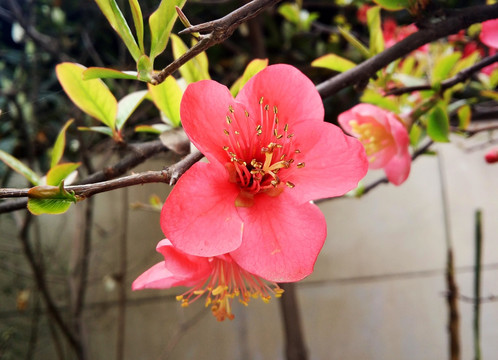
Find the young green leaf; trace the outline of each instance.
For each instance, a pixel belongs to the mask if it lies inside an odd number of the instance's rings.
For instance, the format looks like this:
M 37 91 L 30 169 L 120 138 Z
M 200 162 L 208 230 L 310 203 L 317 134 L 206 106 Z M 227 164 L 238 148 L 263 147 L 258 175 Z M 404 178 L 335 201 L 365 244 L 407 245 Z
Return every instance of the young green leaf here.
M 101 126 L 94 126 L 92 127 L 78 127 L 78 130 L 83 131 L 95 132 L 107 135 L 108 136 L 113 137 L 113 132 L 110 128 Z
M 339 72 L 343 72 L 352 69 L 357 65 L 355 63 L 349 60 L 339 56 L 335 54 L 328 54 L 315 59 L 311 64 L 312 66 L 325 68 Z
M 411 127 L 409 135 L 410 141 L 411 146 L 416 147 L 420 141 L 422 137 L 423 131 L 421 127 L 417 124 L 415 124 Z
M 384 40 L 382 31 L 381 26 L 380 6 L 376 6 L 371 8 L 367 11 L 367 22 L 369 30 L 370 38 L 369 45 L 370 55 L 376 55 L 384 50 Z
M 0 160 L 2 161 L 13 170 L 25 177 L 31 184 L 36 185 L 40 185 L 41 181 L 40 177 L 28 167 L 18 159 L 0 149 Z
M 298 5 L 294 3 L 285 3 L 278 7 L 278 13 L 283 16 L 286 20 L 296 25 L 299 25 L 300 21 L 300 9 Z
M 139 80 L 146 82 L 150 82 L 152 80 L 153 70 L 153 65 L 149 57 L 145 55 L 142 55 L 139 59 L 137 63 L 138 79 Z
M 457 112 L 459 120 L 459 128 L 464 130 L 467 129 L 471 121 L 471 109 L 469 105 L 465 105 L 461 107 L 460 107 Z
M 173 76 L 168 76 L 163 83 L 155 86 L 148 84 L 149 91 L 154 103 L 159 109 L 169 120 L 171 124 L 175 127 L 179 126 L 181 121 L 180 116 L 180 104 L 183 93 L 180 87 Z
M 145 54 L 144 45 L 144 30 L 143 17 L 141 9 L 138 0 L 129 0 L 129 3 L 131 10 L 134 22 L 134 24 L 137 36 L 138 42 L 139 47 L 142 54 Z
M 387 10 L 393 11 L 400 10 L 405 8 L 409 8 L 413 0 L 374 0 L 375 4 L 376 3 L 383 8 Z
M 236 96 L 242 87 L 246 84 L 249 79 L 268 66 L 268 59 L 254 59 L 249 63 L 244 71 L 243 75 L 236 80 L 230 89 L 230 91 L 234 97 Z
M 118 109 L 116 119 L 116 128 L 118 131 L 121 130 L 125 123 L 131 115 L 141 103 L 147 95 L 148 91 L 146 90 L 142 90 L 134 92 L 127 95 L 121 99 L 118 103 Z
M 50 169 L 46 176 L 46 181 L 47 185 L 58 186 L 74 171 L 82 164 L 80 163 L 64 163 L 56 165 Z
M 446 79 L 455 65 L 462 55 L 459 51 L 445 56 L 440 57 L 436 62 L 432 70 L 431 81 L 432 84 L 435 85 Z
M 165 124 L 154 124 L 152 125 L 139 125 L 135 127 L 135 132 L 150 133 L 159 135 L 163 132 L 168 130 L 172 128 L 171 127 Z
M 149 18 L 149 24 L 151 35 L 151 46 L 150 55 L 151 63 L 153 64 L 155 58 L 165 50 L 172 28 L 177 17 L 176 6 L 182 8 L 186 1 L 187 0 L 162 0 L 158 8 Z
M 64 184 L 62 181 L 59 186 L 42 185 L 31 188 L 28 192 L 29 196 L 27 207 L 30 212 L 35 215 L 46 214 L 58 214 L 63 213 L 68 210 L 71 204 L 77 202 L 77 198 L 73 192 L 67 192 L 64 188 Z
M 442 105 L 436 105 L 428 115 L 427 129 L 427 133 L 431 138 L 433 140 L 437 142 L 449 142 L 449 119 L 447 114 L 445 110 Z
M 135 80 L 138 78 L 138 73 L 135 71 L 122 71 L 111 69 L 99 67 L 90 67 L 83 72 L 83 80 L 99 79 L 106 78 L 124 79 Z
M 208 69 L 208 65 L 207 56 L 204 51 L 186 63 L 179 69 L 180 73 L 187 83 L 191 83 L 196 82 L 201 80 L 210 79 Z M 175 59 L 177 59 L 186 52 L 188 48 L 179 37 L 173 34 L 171 36 L 173 53 Z
M 52 150 L 51 163 L 50 167 L 52 168 L 59 163 L 60 159 L 61 159 L 64 152 L 66 140 L 66 131 L 68 127 L 72 124 L 74 120 L 70 118 L 65 124 L 59 133 Z
M 122 39 L 135 61 L 137 61 L 142 54 L 124 17 L 115 0 L 95 0 L 113 28 L 118 34 Z
M 354 47 L 366 58 L 370 58 L 372 55 L 368 49 L 362 44 L 360 40 L 358 40 L 355 36 L 345 29 L 339 26 L 338 25 L 338 29 L 342 36 Z
M 114 130 L 115 119 L 117 111 L 117 101 L 108 88 L 100 79 L 87 80 L 83 80 L 82 74 L 86 69 L 84 66 L 72 63 L 63 63 L 56 66 L 56 72 L 58 79 L 67 95 L 82 111 L 99 120 L 110 128 Z

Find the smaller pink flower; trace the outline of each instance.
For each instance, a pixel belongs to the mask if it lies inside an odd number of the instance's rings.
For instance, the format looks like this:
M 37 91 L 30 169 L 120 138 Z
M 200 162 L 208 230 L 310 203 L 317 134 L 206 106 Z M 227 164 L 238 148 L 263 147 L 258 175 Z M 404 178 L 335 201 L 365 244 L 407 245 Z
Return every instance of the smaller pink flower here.
M 411 165 L 411 157 L 408 150 L 409 144 L 409 138 L 407 130 L 401 121 L 395 114 L 370 104 L 359 104 L 351 109 L 339 115 L 338 120 L 344 130 L 358 138 L 364 145 L 371 169 L 378 169 L 383 168 L 389 181 L 396 185 L 402 184 L 407 178 L 409 174 Z
M 488 46 L 492 48 L 498 48 L 498 19 L 493 19 L 495 20 L 491 20 L 483 22 L 481 30 L 480 37 L 481 42 Z
M 414 24 L 410 24 L 405 26 L 399 26 L 395 20 L 391 18 L 388 18 L 383 21 L 382 26 L 383 37 L 384 37 L 385 48 L 391 47 L 397 43 L 404 39 L 410 35 L 418 31 L 418 27 Z M 424 52 L 428 52 L 429 48 L 428 45 L 424 45 L 416 50 Z
M 489 151 L 489 152 L 485 154 L 485 161 L 490 164 L 498 162 L 498 148 L 496 148 Z
M 176 298 L 185 307 L 206 294 L 206 307 L 211 305 L 211 311 L 218 321 L 222 321 L 227 318 L 231 320 L 235 317 L 231 310 L 231 301 L 237 296 L 242 304 L 247 305 L 251 298 L 260 297 L 263 301 L 268 302 L 273 294 L 279 298 L 284 291 L 275 283 L 271 282 L 267 283 L 261 278 L 245 270 L 228 254 L 211 257 L 205 257 L 190 255 L 183 252 L 174 247 L 167 238 L 158 243 L 156 250 L 164 256 L 164 261 L 153 266 L 137 278 L 132 285 L 132 290 L 153 289 L 164 289 L 179 286 L 187 286 L 192 288 Z

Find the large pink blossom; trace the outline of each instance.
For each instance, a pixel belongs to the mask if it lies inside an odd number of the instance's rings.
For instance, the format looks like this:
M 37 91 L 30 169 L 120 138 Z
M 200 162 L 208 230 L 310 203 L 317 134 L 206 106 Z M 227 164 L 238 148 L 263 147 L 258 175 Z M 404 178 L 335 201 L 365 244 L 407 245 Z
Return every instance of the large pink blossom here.
M 400 185 L 406 180 L 409 174 L 411 165 L 411 157 L 408 149 L 409 145 L 409 137 L 406 129 L 404 125 L 396 115 L 371 104 L 359 104 L 351 109 L 339 115 L 338 120 L 343 129 L 347 132 L 359 138 L 362 143 L 365 147 L 370 164 L 369 168 L 376 169 L 383 168 L 389 181 L 396 185 Z
M 213 314 L 218 320 L 233 319 L 234 316 L 231 309 L 231 301 L 237 296 L 241 303 L 247 305 L 251 298 L 259 297 L 268 303 L 273 293 L 278 298 L 284 291 L 275 283 L 267 284 L 260 278 L 244 270 L 228 255 L 222 255 L 214 257 L 202 257 L 186 254 L 174 247 L 167 238 L 158 243 L 156 250 L 164 256 L 164 261 L 153 266 L 137 278 L 132 285 L 132 290 L 151 289 L 163 289 L 178 286 L 186 286 L 192 288 L 177 298 L 184 307 L 201 297 L 205 296 L 206 307 L 210 306 Z
M 190 84 L 184 93 L 181 104 L 182 125 L 193 143 L 208 159 L 210 163 L 197 163 L 181 177 L 164 204 L 161 215 L 161 226 L 166 236 L 177 249 L 187 254 L 204 257 L 212 257 L 228 254 L 245 271 L 271 281 L 286 282 L 299 280 L 310 274 L 326 236 L 326 222 L 319 209 L 310 200 L 341 195 L 354 188 L 367 171 L 368 165 L 363 147 L 355 138 L 347 136 L 337 127 L 323 121 L 324 111 L 321 99 L 312 82 L 296 68 L 286 65 L 272 65 L 255 75 L 241 90 L 234 100 L 226 87 L 214 81 L 208 80 Z

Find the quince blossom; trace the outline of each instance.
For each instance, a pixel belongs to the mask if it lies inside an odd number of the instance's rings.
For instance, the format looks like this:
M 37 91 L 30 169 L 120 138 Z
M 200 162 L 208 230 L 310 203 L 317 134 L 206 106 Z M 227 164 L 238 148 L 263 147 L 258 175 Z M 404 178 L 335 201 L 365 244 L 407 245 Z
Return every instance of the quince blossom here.
M 481 33 L 480 34 L 480 38 L 481 42 L 490 47 L 496 49 L 498 48 L 498 19 L 493 19 L 495 20 L 489 20 L 482 23 Z
M 322 213 L 310 200 L 341 195 L 354 188 L 367 171 L 368 165 L 363 147 L 356 139 L 345 135 L 337 126 L 324 122 L 324 108 L 320 97 L 313 83 L 297 69 L 288 65 L 272 65 L 261 71 L 248 82 L 234 99 L 226 87 L 214 81 L 208 80 L 190 84 L 184 93 L 181 104 L 182 124 L 191 141 L 208 159 L 210 163 L 197 163 L 181 177 L 164 204 L 161 215 L 161 228 L 176 249 L 186 254 L 206 258 L 215 258 L 226 255 L 246 272 L 273 282 L 287 282 L 298 281 L 310 274 L 326 237 L 326 222 Z
M 192 288 L 177 298 L 185 308 L 191 303 L 205 295 L 206 297 L 205 303 L 206 307 L 211 306 L 211 311 L 218 321 L 234 318 L 231 302 L 236 296 L 242 304 L 247 305 L 251 298 L 259 297 L 268 303 L 272 294 L 279 298 L 284 291 L 275 283 L 266 284 L 262 279 L 242 269 L 228 254 L 212 257 L 202 257 L 186 254 L 174 247 L 167 238 L 158 243 L 156 250 L 164 256 L 164 261 L 153 266 L 137 278 L 132 285 L 132 290 L 151 289 L 163 289 L 178 286 L 188 286 Z
M 383 168 L 388 179 L 392 183 L 396 185 L 402 184 L 407 178 L 409 174 L 411 165 L 411 157 L 408 150 L 409 142 L 409 138 L 407 130 L 401 121 L 395 114 L 370 104 L 359 104 L 349 110 L 339 115 L 338 120 L 342 128 L 347 132 L 357 137 L 365 147 L 370 164 L 369 168 L 376 169 Z

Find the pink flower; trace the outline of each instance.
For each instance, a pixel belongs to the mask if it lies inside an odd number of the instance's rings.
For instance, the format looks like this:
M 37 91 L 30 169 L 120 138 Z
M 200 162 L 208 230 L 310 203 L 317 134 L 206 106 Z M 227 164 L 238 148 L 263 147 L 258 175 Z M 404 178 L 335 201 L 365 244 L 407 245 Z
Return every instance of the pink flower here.
M 498 19 L 493 19 L 495 20 L 491 20 L 483 22 L 482 25 L 480 36 L 480 40 L 486 45 L 492 48 L 498 48 Z
M 166 236 L 177 249 L 187 254 L 204 257 L 214 257 L 227 254 L 245 271 L 273 282 L 296 282 L 310 274 L 326 236 L 326 222 L 319 209 L 310 200 L 341 195 L 354 188 L 367 171 L 367 162 L 363 147 L 356 139 L 345 135 L 338 127 L 323 121 L 324 111 L 321 99 L 312 82 L 296 68 L 286 65 L 272 65 L 258 73 L 248 82 L 234 99 L 226 87 L 214 81 L 208 80 L 190 84 L 184 93 L 181 104 L 182 125 L 193 143 L 208 159 L 210 163 L 197 163 L 181 177 L 164 204 L 161 215 L 161 226 Z
M 411 165 L 411 157 L 408 150 L 409 142 L 409 137 L 406 128 L 396 115 L 371 104 L 360 104 L 347 111 L 339 115 L 338 120 L 340 124 L 345 131 L 354 135 L 361 141 L 365 148 L 370 164 L 369 168 L 376 169 L 383 168 L 389 181 L 396 185 L 402 184 L 407 178 L 409 174 Z
M 485 154 L 485 161 L 488 163 L 494 163 L 498 162 L 498 148 L 496 148 L 489 151 L 489 152 Z
M 156 250 L 164 256 L 164 261 L 153 266 L 137 278 L 132 285 L 132 290 L 151 289 L 162 289 L 177 286 L 187 286 L 192 288 L 176 298 L 181 302 L 183 307 L 187 307 L 191 303 L 206 294 L 206 307 L 211 305 L 211 311 L 218 321 L 222 321 L 226 318 L 233 319 L 234 315 L 231 310 L 231 303 L 234 297 L 238 297 L 240 302 L 247 305 L 251 298 L 259 297 L 268 303 L 272 294 L 279 298 L 284 291 L 275 283 L 266 284 L 262 279 L 244 270 L 228 254 L 214 257 L 201 257 L 186 254 L 174 247 L 167 238 L 158 243 Z
M 386 18 L 382 24 L 382 30 L 385 44 L 385 48 L 391 47 L 400 41 L 404 39 L 410 35 L 418 31 L 418 27 L 414 24 L 410 24 L 405 26 L 399 26 L 395 20 L 391 18 Z M 417 49 L 419 51 L 426 52 L 430 51 L 428 45 L 424 45 Z

